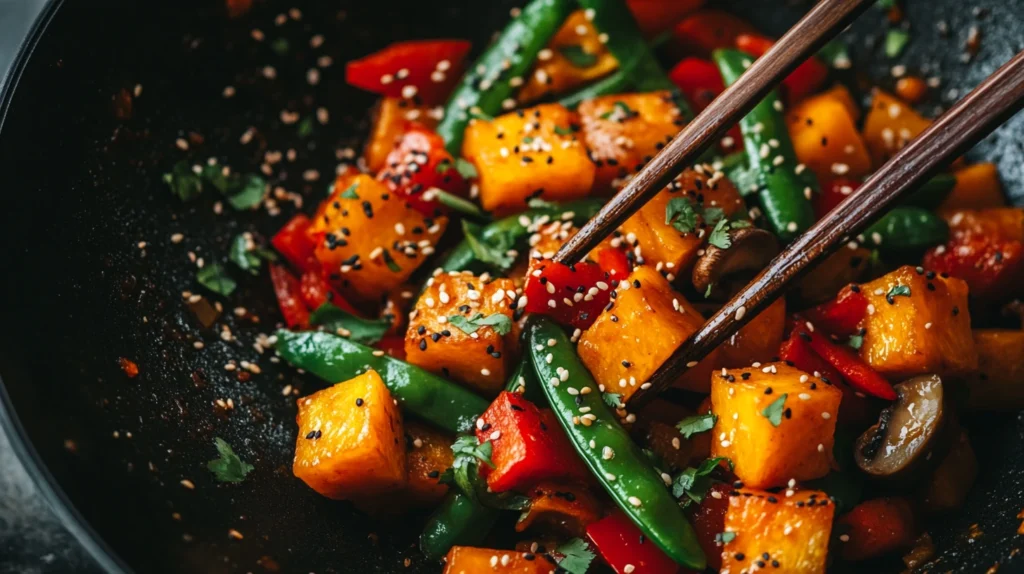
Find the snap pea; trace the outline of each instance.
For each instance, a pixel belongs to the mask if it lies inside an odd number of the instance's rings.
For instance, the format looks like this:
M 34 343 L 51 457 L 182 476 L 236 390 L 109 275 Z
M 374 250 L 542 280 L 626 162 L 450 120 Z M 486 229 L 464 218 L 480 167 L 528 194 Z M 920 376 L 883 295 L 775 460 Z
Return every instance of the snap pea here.
M 277 352 L 290 363 L 332 383 L 346 381 L 372 368 L 377 371 L 394 398 L 402 407 L 442 429 L 457 432 L 470 430 L 475 421 L 487 408 L 488 402 L 465 388 L 408 363 L 383 355 L 376 349 L 324 332 L 297 332 L 278 330 L 276 347 Z
M 474 112 L 489 116 L 499 113 L 505 100 L 511 97 L 515 89 L 510 83 L 511 78 L 521 77 L 529 72 L 537 56 L 573 9 L 575 3 L 570 0 L 533 0 L 507 25 L 498 38 L 469 69 L 452 94 L 445 108 L 445 113 L 436 130 L 444 140 L 448 151 L 454 156 L 460 156 L 465 128 Z
M 819 185 L 813 173 L 807 169 L 797 170 L 798 164 L 782 111 L 782 103 L 774 89 L 739 122 L 750 167 L 757 171 L 758 195 L 765 218 L 777 235 L 784 240 L 791 240 L 812 225 L 815 220 L 809 194 L 819 192 Z M 746 53 L 730 49 L 721 49 L 713 52 L 712 56 L 719 68 L 726 85 L 731 85 L 739 78 L 749 65 L 751 58 Z
M 916 206 L 931 209 L 937 208 L 948 195 L 956 185 L 956 179 L 954 175 L 946 173 L 942 173 L 934 176 L 915 190 L 909 193 L 901 203 L 908 205 Z
M 949 238 L 949 229 L 946 222 L 929 210 L 913 206 L 899 206 L 892 209 L 884 216 L 865 230 L 863 234 L 865 243 L 877 247 L 882 254 L 899 255 L 923 251 L 929 247 L 944 243 Z
M 604 402 L 597 385 L 577 356 L 572 345 L 560 327 L 548 319 L 540 316 L 532 316 L 527 326 L 527 340 L 532 364 L 550 405 L 576 450 L 617 505 L 636 523 L 643 533 L 677 563 L 696 570 L 704 570 L 706 561 L 693 529 L 663 480 L 647 460 L 643 453 L 617 421 L 614 413 Z

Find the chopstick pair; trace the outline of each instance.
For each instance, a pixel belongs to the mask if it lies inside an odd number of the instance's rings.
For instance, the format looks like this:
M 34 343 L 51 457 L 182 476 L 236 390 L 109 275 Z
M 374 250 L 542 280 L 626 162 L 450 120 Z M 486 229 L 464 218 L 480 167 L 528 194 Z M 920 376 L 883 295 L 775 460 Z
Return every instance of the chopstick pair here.
M 960 155 L 1024 106 L 1024 50 L 993 73 L 875 172 L 861 187 L 790 244 L 748 284 L 686 340 L 649 380 L 650 386 L 637 392 L 630 401 L 640 403 L 660 392 L 780 296 L 791 283 L 883 213 L 904 192 L 922 183 L 947 160 Z M 639 172 L 621 192 L 561 248 L 554 259 L 563 262 L 577 261 L 664 187 L 764 97 L 788 73 L 870 4 L 871 0 L 823 0 L 710 105 Z

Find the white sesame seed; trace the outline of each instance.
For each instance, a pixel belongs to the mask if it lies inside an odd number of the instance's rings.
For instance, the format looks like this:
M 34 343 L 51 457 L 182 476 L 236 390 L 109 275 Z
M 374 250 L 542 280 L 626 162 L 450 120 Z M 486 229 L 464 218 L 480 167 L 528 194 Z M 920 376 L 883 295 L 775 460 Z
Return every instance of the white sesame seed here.
M 634 496 L 629 496 L 628 501 L 631 505 L 635 507 L 639 507 L 642 505 L 642 501 L 638 498 Z
M 741 306 L 736 310 L 735 315 L 735 320 L 741 320 L 745 314 L 746 310 L 745 306 Z

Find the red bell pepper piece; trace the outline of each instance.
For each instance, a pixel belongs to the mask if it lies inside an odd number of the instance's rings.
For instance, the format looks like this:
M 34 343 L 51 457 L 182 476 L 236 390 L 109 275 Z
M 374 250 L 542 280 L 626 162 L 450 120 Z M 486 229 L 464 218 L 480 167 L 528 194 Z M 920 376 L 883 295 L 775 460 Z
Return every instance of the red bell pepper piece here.
M 868 399 L 858 394 L 849 386 L 845 383 L 843 377 L 828 363 L 813 351 L 806 339 L 794 333 L 780 345 L 779 355 L 780 359 L 809 374 L 816 374 L 825 381 L 840 389 L 843 394 L 837 420 L 847 425 L 872 420 L 872 414 L 877 414 L 877 411 Z
M 971 233 L 959 233 L 945 245 L 931 249 L 925 254 L 923 265 L 928 269 L 962 279 L 967 282 L 972 300 L 995 305 L 1007 301 L 1020 292 L 1020 286 L 1024 279 L 1024 245 L 1020 241 L 1003 239 Z
M 608 274 L 610 278 L 621 280 L 628 276 L 631 271 L 632 267 L 626 253 L 619 249 L 608 247 L 599 250 L 597 254 L 597 262 L 599 267 Z
M 897 400 L 897 395 L 890 383 L 875 371 L 851 348 L 845 345 L 840 345 L 833 342 L 819 332 L 806 330 L 797 330 L 797 335 L 804 338 L 815 353 L 834 368 L 852 388 L 867 395 L 888 400 Z
M 409 122 L 405 132 L 397 144 L 387 157 L 385 166 L 376 178 L 386 184 L 394 193 L 404 196 L 412 207 L 429 217 L 440 215 L 444 208 L 434 200 L 424 199 L 424 192 L 435 187 L 460 196 L 467 196 L 468 184 L 455 167 L 455 160 L 445 149 L 443 139 L 433 131 L 418 123 Z
M 721 569 L 721 545 L 716 541 L 716 537 L 724 531 L 724 525 L 725 515 L 729 505 L 729 493 L 734 490 L 731 485 L 723 483 L 715 483 L 709 489 L 704 499 L 697 507 L 692 517 L 692 522 L 700 545 L 706 557 L 709 568 L 717 572 Z
M 819 219 L 828 213 L 859 188 L 860 183 L 852 180 L 844 179 L 836 179 L 823 184 L 821 193 L 814 195 L 812 199 L 813 207 L 816 215 Z
M 417 99 L 428 105 L 442 104 L 462 75 L 464 58 L 471 48 L 471 43 L 464 40 L 420 40 L 393 43 L 382 50 L 357 60 L 349 61 L 346 68 L 346 82 L 351 85 L 384 96 Z
M 698 113 L 708 106 L 725 88 L 721 74 L 716 65 L 709 61 L 694 57 L 689 57 L 680 61 L 669 73 L 670 79 L 683 93 Z M 732 147 L 738 147 L 742 142 L 742 136 L 739 126 L 733 126 L 727 133 L 726 138 L 730 138 L 733 143 Z
M 548 315 L 560 324 L 585 329 L 592 324 L 610 300 L 611 277 L 598 264 L 587 262 L 577 263 L 571 267 L 551 260 L 533 260 L 524 288 L 527 299 L 525 310 L 529 312 Z M 597 283 L 603 283 L 604 289 L 599 287 Z
M 626 514 L 616 509 L 612 514 L 587 526 L 586 531 L 587 537 L 613 571 L 617 574 L 623 574 L 629 572 L 651 574 L 674 574 L 680 572 L 681 568 L 651 541 L 646 539 L 641 531 Z M 628 569 L 627 565 L 632 565 L 634 569 Z
M 867 314 L 869 302 L 858 286 L 850 285 L 841 290 L 834 299 L 802 312 L 803 316 L 817 328 L 822 329 L 828 333 L 840 337 L 846 337 L 859 333 L 860 323 Z
M 302 299 L 301 294 L 300 281 L 281 265 L 270 265 L 270 274 L 277 301 L 286 324 L 290 328 L 307 328 L 309 324 L 310 313 Z
M 486 465 L 481 465 L 481 471 L 492 491 L 497 492 L 512 490 L 523 492 L 543 481 L 568 479 L 586 480 L 588 473 L 551 412 L 547 409 L 541 410 L 519 394 L 507 392 L 501 393 L 481 416 L 482 426 L 477 426 L 476 435 L 480 443 L 491 440 L 493 469 Z
M 384 351 L 387 355 L 400 360 L 405 360 L 406 356 L 405 347 L 405 341 L 403 336 L 397 335 L 389 335 L 382 338 L 375 346 L 379 349 Z
M 311 224 L 307 215 L 297 214 L 270 239 L 273 246 L 296 270 L 305 271 L 318 266 L 314 257 L 315 245 L 307 236 L 307 231 Z
M 916 527 L 913 510 L 906 499 L 899 497 L 873 499 L 860 503 L 836 521 L 835 530 L 840 536 L 844 535 L 849 538 L 839 546 L 840 554 L 844 559 L 853 561 L 874 558 L 893 551 L 909 547 L 918 535 L 920 530 Z
M 626 0 L 626 4 L 632 13 L 644 37 L 649 39 L 669 30 L 684 17 L 704 4 L 704 0 Z
M 703 9 L 692 14 L 680 22 L 673 30 L 673 39 L 688 53 L 707 59 L 715 49 L 735 47 L 736 38 L 742 34 L 754 34 L 758 31 L 750 24 L 725 11 L 710 9 Z
M 813 56 L 803 62 L 783 80 L 783 87 L 787 102 L 794 103 L 813 93 L 824 83 L 828 76 L 828 67 L 814 56 Z M 736 42 L 736 48 L 755 57 L 760 57 L 772 47 L 773 41 L 754 33 L 737 35 Z
M 314 311 L 326 302 L 330 302 L 339 308 L 350 313 L 357 314 L 355 308 L 341 295 L 333 288 L 318 269 L 310 269 L 302 274 L 300 281 L 300 294 L 305 305 L 310 311 Z

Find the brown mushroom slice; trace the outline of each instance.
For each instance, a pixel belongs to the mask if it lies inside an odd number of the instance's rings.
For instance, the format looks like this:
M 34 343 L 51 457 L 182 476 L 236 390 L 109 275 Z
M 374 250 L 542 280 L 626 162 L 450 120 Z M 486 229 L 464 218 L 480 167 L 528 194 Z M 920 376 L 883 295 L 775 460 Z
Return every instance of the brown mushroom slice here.
M 940 377 L 936 375 L 923 375 L 893 386 L 899 398 L 880 413 L 879 422 L 858 438 L 855 449 L 855 460 L 861 470 L 875 479 L 904 484 L 923 477 L 943 460 L 958 429 L 952 413 L 946 409 L 946 390 Z
M 711 288 L 715 295 L 722 296 L 731 294 L 730 284 L 738 280 L 744 285 L 748 278 L 765 267 L 779 252 L 778 240 L 771 232 L 751 226 L 729 230 L 730 247 L 724 249 L 709 244 L 697 260 L 692 271 L 692 283 L 699 293 L 706 293 Z

